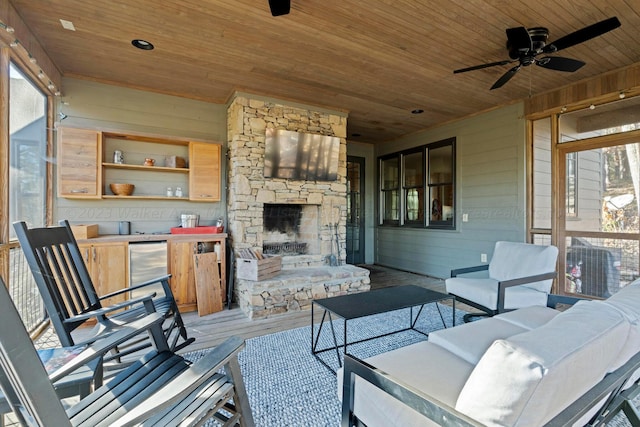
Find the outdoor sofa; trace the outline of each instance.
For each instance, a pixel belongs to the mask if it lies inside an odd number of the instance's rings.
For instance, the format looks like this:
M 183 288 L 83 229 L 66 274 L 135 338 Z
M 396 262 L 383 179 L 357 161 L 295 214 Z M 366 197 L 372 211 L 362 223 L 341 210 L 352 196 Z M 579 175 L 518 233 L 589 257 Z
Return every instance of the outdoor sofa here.
M 343 398 L 343 425 L 390 426 L 480 425 L 503 426 L 584 425 L 604 407 L 623 409 L 634 425 L 640 425 L 637 413 L 629 403 L 630 397 L 624 393 L 637 392 L 637 375 L 640 364 L 640 280 L 628 285 L 605 301 L 580 301 L 564 311 L 542 306 L 527 307 L 478 321 L 431 333 L 428 340 L 377 355 L 363 361 L 346 355 L 344 368 L 338 372 L 338 392 Z

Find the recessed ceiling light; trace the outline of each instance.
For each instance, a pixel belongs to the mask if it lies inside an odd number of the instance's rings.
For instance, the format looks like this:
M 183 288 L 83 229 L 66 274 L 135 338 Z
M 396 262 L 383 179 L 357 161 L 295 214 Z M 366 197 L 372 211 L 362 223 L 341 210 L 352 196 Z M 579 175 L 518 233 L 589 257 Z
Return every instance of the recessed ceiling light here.
M 420 114 L 424 113 L 424 110 L 422 109 L 415 109 L 410 112 L 413 114 Z
M 139 39 L 135 39 L 130 43 L 135 47 L 144 50 L 150 50 L 154 49 L 154 48 L 153 44 L 145 40 Z
M 64 29 L 72 31 L 76 31 L 74 24 L 70 21 L 62 19 L 60 19 L 61 24 Z

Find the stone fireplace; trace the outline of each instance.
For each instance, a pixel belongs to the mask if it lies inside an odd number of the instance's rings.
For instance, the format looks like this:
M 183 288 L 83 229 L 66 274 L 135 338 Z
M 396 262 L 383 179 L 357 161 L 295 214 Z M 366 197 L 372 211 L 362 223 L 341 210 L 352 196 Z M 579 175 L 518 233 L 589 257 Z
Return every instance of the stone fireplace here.
M 280 251 L 283 273 L 269 281 L 254 282 L 238 278 L 235 283 L 236 297 L 241 307 L 250 318 L 263 317 L 292 310 L 308 308 L 314 298 L 364 291 L 369 289 L 368 270 L 346 264 L 345 241 L 346 233 L 346 117 L 344 113 L 317 110 L 299 106 L 288 106 L 270 100 L 238 94 L 228 107 L 228 144 L 227 191 L 229 240 L 235 253 L 248 248 L 260 252 Z M 264 168 L 266 128 L 338 137 L 340 141 L 338 173 L 335 181 L 313 181 L 276 178 L 265 178 Z M 328 265 L 332 259 L 336 259 L 337 267 Z

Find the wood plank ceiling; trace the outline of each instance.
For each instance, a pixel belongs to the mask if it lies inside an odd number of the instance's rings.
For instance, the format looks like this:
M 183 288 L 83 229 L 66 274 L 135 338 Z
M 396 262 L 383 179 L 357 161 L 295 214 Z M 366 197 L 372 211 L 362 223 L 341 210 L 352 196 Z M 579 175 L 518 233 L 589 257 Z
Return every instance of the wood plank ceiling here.
M 349 112 L 348 128 L 349 140 L 378 143 L 509 103 L 640 62 L 640 0 L 544 0 L 532 1 L 510 0 L 292 0 L 290 15 L 271 17 L 267 0 L 109 0 L 10 0 L 63 75 L 224 104 L 235 91 L 242 91 Z M 578 29 L 616 15 L 623 25 L 614 31 L 562 51 L 562 56 L 578 59 L 588 64 L 572 74 L 532 66 L 524 68 L 502 88 L 490 91 L 491 85 L 514 64 L 453 75 L 452 70 L 507 59 L 505 28 L 547 26 L 550 42 Z M 156 49 L 144 52 L 130 45 L 136 37 L 153 43 Z M 64 30 L 59 19 L 72 21 L 76 31 Z M 413 109 L 424 109 L 424 114 L 410 114 Z

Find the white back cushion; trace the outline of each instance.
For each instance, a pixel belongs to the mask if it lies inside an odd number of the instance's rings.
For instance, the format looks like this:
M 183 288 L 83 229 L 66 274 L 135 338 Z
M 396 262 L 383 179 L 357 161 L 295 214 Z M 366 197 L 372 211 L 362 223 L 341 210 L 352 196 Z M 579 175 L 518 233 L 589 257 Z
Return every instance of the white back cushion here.
M 630 330 L 625 345 L 618 355 L 618 357 L 611 367 L 611 372 L 624 364 L 634 355 L 640 351 L 640 280 L 637 280 L 627 285 L 618 292 L 603 302 L 614 307 L 620 311 L 630 324 Z
M 555 271 L 558 252 L 557 247 L 549 245 L 550 246 L 537 245 L 519 242 L 512 242 L 498 241 L 495 246 L 494 251 L 489 267 L 489 277 L 501 281 L 513 279 L 551 272 Z M 552 285 L 552 279 L 523 285 L 544 292 L 549 293 Z
M 609 370 L 609 366 L 623 346 L 629 330 L 629 324 L 617 310 L 601 302 L 585 301 L 558 315 L 545 324 L 533 330 L 494 343 L 481 359 L 467 381 L 456 403 L 456 409 L 488 426 L 527 426 L 541 425 L 550 419 L 602 379 Z

